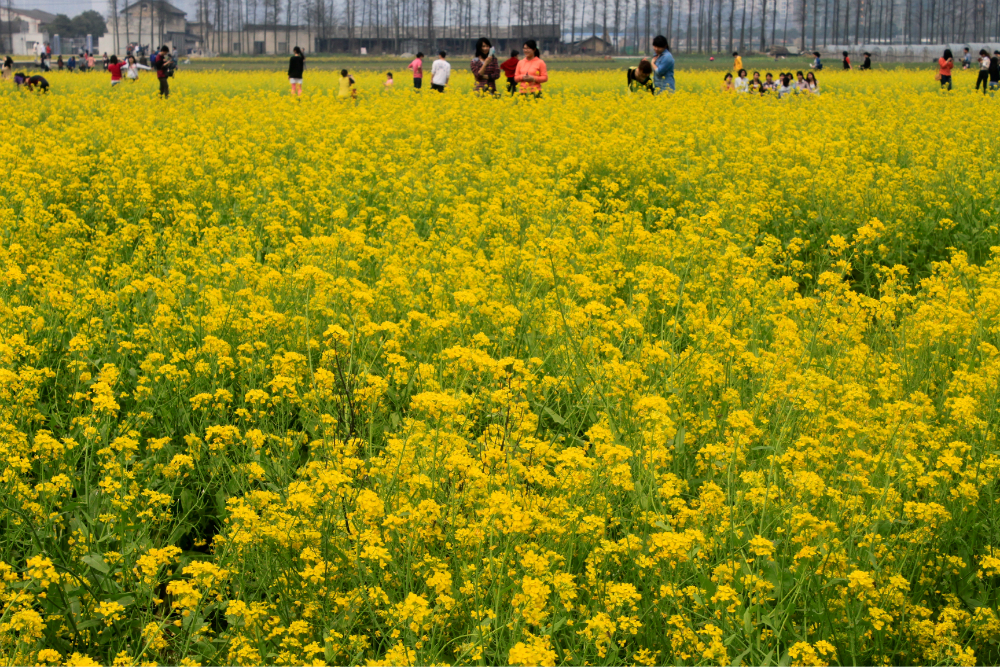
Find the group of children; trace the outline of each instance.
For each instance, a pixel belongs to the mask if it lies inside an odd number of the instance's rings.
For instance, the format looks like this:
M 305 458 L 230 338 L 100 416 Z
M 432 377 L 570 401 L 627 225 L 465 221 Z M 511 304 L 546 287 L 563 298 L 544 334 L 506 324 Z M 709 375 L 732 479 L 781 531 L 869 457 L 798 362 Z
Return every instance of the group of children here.
M 762 82 L 759 71 L 754 71 L 752 79 L 748 79 L 746 69 L 739 69 L 737 78 L 734 79 L 732 73 L 726 73 L 722 86 L 723 92 L 750 93 L 764 95 L 774 93 L 780 98 L 791 95 L 800 94 L 819 95 L 820 89 L 815 74 L 811 71 L 804 75 L 802 71 L 797 71 L 794 76 L 791 72 L 780 72 L 777 81 L 769 71 Z

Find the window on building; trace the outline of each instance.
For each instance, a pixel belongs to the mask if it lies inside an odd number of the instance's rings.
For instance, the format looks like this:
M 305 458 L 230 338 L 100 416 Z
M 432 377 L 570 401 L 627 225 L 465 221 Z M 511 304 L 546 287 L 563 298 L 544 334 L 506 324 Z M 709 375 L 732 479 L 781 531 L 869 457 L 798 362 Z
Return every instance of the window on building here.
M 261 41 L 255 41 L 254 44 L 253 51 L 255 55 L 261 55 L 265 54 L 265 42 Z
M 233 45 L 233 52 L 238 54 L 241 50 L 241 44 L 238 42 L 234 42 Z
M 285 42 L 279 42 L 278 45 L 277 52 L 279 53 L 283 53 L 287 51 L 287 43 Z

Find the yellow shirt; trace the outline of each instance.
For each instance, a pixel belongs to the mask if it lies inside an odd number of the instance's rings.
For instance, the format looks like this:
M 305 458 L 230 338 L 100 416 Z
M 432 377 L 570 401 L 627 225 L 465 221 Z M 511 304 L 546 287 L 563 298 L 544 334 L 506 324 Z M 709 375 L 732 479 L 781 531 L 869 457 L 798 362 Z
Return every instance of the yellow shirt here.
M 742 63 L 742 59 L 739 55 L 734 58 L 734 64 L 733 69 L 738 72 L 743 67 Z
M 350 97 L 351 93 L 351 77 L 350 76 L 346 77 L 340 77 L 338 96 L 342 98 Z

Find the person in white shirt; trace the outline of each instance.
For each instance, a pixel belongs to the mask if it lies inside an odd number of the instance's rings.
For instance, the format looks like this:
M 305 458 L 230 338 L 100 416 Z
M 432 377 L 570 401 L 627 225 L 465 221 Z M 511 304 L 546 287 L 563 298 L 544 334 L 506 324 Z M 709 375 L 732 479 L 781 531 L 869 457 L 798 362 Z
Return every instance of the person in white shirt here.
M 748 92 L 749 81 L 747 77 L 747 71 L 744 69 L 739 69 L 737 77 L 734 82 L 734 87 L 737 93 L 744 93 Z
M 976 84 L 976 89 L 978 92 L 981 83 L 984 95 L 986 94 L 989 80 L 989 70 L 991 61 L 989 53 L 986 49 L 981 49 L 979 53 L 979 60 L 980 68 Z
M 432 83 L 431 88 L 442 94 L 450 79 L 451 66 L 446 59 L 446 51 L 440 51 L 438 60 L 435 60 L 432 66 Z

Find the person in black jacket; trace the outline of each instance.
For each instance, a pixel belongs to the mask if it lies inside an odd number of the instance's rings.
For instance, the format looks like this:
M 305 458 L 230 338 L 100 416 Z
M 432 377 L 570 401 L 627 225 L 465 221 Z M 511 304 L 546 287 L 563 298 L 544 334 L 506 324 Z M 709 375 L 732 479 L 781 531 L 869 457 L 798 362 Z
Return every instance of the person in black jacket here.
M 1000 50 L 995 50 L 991 59 L 988 72 L 989 80 L 989 91 L 1000 90 Z
M 168 80 L 172 73 L 173 67 L 173 61 L 170 55 L 170 51 L 168 46 L 164 45 L 161 49 L 154 66 L 159 83 L 160 89 L 160 94 L 164 99 L 169 98 L 169 82 Z
M 871 70 L 871 53 L 865 51 L 864 56 L 864 60 L 861 66 L 860 70 Z
M 301 49 L 298 45 L 293 48 L 293 54 L 289 61 L 288 74 L 292 95 L 297 97 L 301 96 L 305 58 Z

